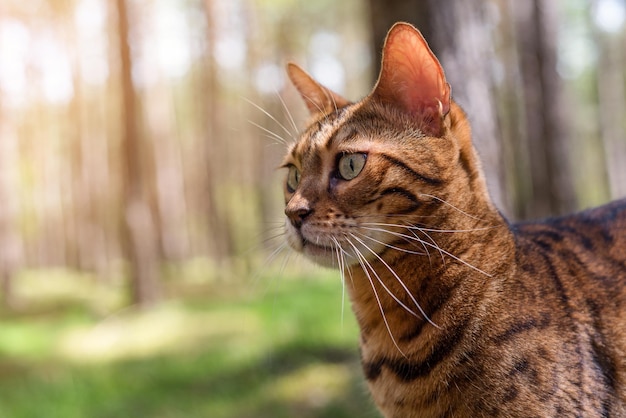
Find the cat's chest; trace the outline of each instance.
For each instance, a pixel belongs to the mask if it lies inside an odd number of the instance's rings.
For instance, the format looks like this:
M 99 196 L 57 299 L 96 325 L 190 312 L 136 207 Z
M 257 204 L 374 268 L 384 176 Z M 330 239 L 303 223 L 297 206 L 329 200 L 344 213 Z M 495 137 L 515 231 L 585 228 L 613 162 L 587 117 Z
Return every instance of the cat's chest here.
M 441 386 L 441 382 L 422 377 L 412 378 L 410 365 L 403 371 L 401 363 L 390 366 L 385 365 L 379 370 L 372 370 L 371 366 L 366 372 L 366 377 L 369 372 L 368 385 L 375 403 L 386 418 L 436 417 L 444 416 L 451 406 L 458 403 L 451 392 Z M 372 375 L 378 373 L 378 377 L 371 379 Z
M 449 390 L 447 381 L 451 374 L 447 362 L 440 362 L 429 356 L 407 356 L 400 353 L 392 342 L 391 347 L 377 341 L 367 342 L 361 341 L 361 347 L 362 365 L 365 378 L 375 402 L 385 417 L 418 417 L 443 416 L 451 404 L 456 402 Z M 430 364 L 434 360 L 436 364 Z

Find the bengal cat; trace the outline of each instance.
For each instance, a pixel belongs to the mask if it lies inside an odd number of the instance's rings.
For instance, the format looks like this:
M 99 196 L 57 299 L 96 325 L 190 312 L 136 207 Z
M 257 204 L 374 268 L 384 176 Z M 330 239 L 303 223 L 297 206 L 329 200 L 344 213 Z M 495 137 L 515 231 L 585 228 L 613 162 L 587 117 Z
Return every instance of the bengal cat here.
M 490 200 L 464 112 L 450 97 L 450 89 L 441 66 L 416 28 L 399 22 L 390 30 L 384 46 L 381 72 L 374 90 L 362 100 L 353 104 L 316 82 L 299 67 L 289 63 L 288 74 L 309 108 L 313 121 L 288 151 L 283 164 L 288 170 L 285 187 L 288 244 L 315 262 L 341 269 L 360 329 L 360 348 L 364 373 L 376 405 L 385 417 L 626 417 L 626 199 L 570 216 L 531 223 L 509 224 Z

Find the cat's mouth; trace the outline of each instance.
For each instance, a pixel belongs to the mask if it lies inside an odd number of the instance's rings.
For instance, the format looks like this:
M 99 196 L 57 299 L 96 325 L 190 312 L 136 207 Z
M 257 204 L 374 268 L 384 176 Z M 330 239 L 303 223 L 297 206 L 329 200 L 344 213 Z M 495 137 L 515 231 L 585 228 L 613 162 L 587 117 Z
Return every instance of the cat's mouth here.
M 302 254 L 312 261 L 325 267 L 338 268 L 339 265 L 338 258 L 343 254 L 341 246 L 337 239 L 334 240 L 325 236 L 320 235 L 316 235 L 312 238 L 303 233 L 303 231 L 289 227 L 287 238 L 290 245 L 293 249 Z
M 376 254 L 380 251 L 383 239 L 369 238 L 363 233 L 347 231 L 336 225 L 332 228 L 333 232 L 321 230 L 310 226 L 296 229 L 291 223 L 287 221 L 287 241 L 293 249 L 319 265 L 332 268 L 343 268 L 364 262 L 373 258 L 379 258 Z
M 336 258 L 338 249 L 337 245 L 333 244 L 328 245 L 313 241 L 301 236 L 301 251 L 306 255 L 314 259 L 314 261 L 319 262 L 317 258 L 327 258 L 331 259 L 330 261 L 334 260 L 333 264 L 336 264 Z M 321 264 L 328 265 L 328 263 L 319 263 Z
M 352 265 L 358 263 L 358 258 L 354 255 L 357 250 L 343 239 L 335 238 L 330 238 L 330 241 L 326 242 L 319 237 L 314 240 L 306 238 L 302 233 L 298 233 L 298 245 L 292 247 L 312 261 L 325 267 L 336 268 L 344 268 Z

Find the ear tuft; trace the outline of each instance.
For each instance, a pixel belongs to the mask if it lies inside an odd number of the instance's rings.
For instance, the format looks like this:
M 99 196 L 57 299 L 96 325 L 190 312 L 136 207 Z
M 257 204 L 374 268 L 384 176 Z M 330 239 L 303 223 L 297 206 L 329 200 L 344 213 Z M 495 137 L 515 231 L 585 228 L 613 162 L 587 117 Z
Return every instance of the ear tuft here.
M 297 65 L 293 63 L 288 63 L 287 68 L 287 72 L 290 79 L 304 100 L 307 107 L 312 115 L 328 114 L 342 107 L 347 106 L 350 102 L 317 82 L 307 73 Z
M 380 75 L 371 96 L 377 100 L 395 105 L 416 119 L 427 134 L 436 136 L 441 133 L 443 118 L 450 110 L 450 87 L 446 81 L 443 69 L 420 32 L 411 25 L 406 23 L 396 23 L 390 30 L 385 41 Z

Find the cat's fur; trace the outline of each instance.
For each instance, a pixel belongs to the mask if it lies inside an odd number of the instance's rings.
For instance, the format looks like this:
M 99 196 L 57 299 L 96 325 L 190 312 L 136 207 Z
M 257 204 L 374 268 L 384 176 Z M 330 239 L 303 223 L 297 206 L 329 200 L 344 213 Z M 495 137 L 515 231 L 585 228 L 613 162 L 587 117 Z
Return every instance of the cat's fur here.
M 626 204 L 624 200 L 578 214 L 535 223 L 509 224 L 492 204 L 472 142 L 467 117 L 452 99 L 440 65 L 417 30 L 407 24 L 394 25 L 385 42 L 381 74 L 372 94 L 354 104 L 323 87 L 292 63 L 287 71 L 313 115 L 313 121 L 284 157 L 289 173 L 285 189 L 288 240 L 292 247 L 322 265 L 338 267 L 343 273 L 361 333 L 362 366 L 375 402 L 385 417 L 626 417 Z

